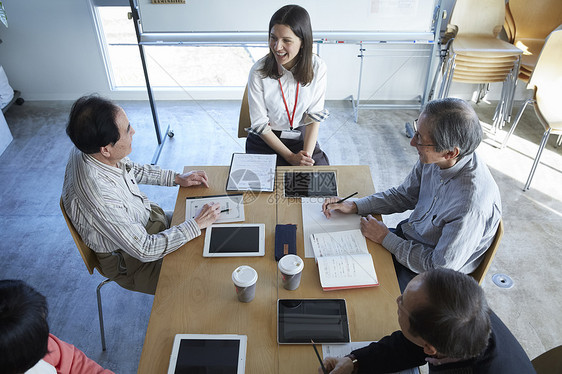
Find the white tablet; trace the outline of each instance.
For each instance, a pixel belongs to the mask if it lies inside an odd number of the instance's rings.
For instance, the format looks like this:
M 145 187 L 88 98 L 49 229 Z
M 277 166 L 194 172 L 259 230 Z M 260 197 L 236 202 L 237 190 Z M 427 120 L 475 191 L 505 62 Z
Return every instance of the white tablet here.
M 233 257 L 256 256 L 265 256 L 265 224 L 214 224 L 206 229 L 203 257 Z
M 168 373 L 169 374 L 214 373 L 219 374 L 244 374 L 247 345 L 247 335 L 217 334 L 176 334 L 174 340 Z

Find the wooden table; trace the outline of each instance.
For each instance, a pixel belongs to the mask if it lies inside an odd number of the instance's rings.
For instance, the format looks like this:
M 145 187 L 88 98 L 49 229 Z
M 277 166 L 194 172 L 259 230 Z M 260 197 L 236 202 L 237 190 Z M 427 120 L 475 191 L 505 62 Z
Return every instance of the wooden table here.
M 246 223 L 266 223 L 266 253 L 264 257 L 202 258 L 204 234 L 165 257 L 155 297 L 139 366 L 138 373 L 167 373 L 174 336 L 178 333 L 243 334 L 248 336 L 246 373 L 316 373 L 318 362 L 311 347 L 307 345 L 277 345 L 276 302 L 278 298 L 345 298 L 347 302 L 351 337 L 353 341 L 366 340 L 376 340 L 398 329 L 395 299 L 400 293 L 390 253 L 380 246 L 368 240 L 368 248 L 372 255 L 380 285 L 372 288 L 324 292 L 320 285 L 318 271 L 313 259 L 306 259 L 300 287 L 294 291 L 285 290 L 281 284 L 274 256 L 274 236 L 276 223 L 297 223 L 297 254 L 304 259 L 304 250 L 300 199 L 287 199 L 283 197 L 282 182 L 283 172 L 293 170 L 313 170 L 309 168 L 281 167 L 277 170 L 277 184 L 274 193 L 259 193 L 245 192 L 244 197 Z M 179 188 L 172 224 L 177 224 L 185 219 L 185 197 L 190 196 L 201 196 L 225 194 L 228 166 L 206 166 L 202 167 L 186 167 L 185 171 L 197 169 L 206 170 L 211 188 Z M 313 169 L 336 171 L 339 191 L 343 195 L 359 191 L 358 198 L 375 192 L 368 166 L 320 166 Z M 259 272 L 255 299 L 249 303 L 238 302 L 231 278 L 232 271 L 240 265 L 250 265 Z

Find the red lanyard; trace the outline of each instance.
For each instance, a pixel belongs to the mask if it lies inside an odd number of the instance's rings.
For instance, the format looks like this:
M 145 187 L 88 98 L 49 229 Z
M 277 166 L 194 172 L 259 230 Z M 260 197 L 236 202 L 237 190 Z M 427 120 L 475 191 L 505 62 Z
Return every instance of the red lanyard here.
M 285 106 L 291 130 L 293 130 L 293 122 L 296 110 L 297 103 L 298 99 L 299 88 L 300 84 L 297 82 L 296 94 L 295 98 L 295 102 L 292 117 L 290 114 L 286 100 L 284 94 L 282 86 L 280 79 L 278 79 L 278 80 L 282 95 L 284 104 Z

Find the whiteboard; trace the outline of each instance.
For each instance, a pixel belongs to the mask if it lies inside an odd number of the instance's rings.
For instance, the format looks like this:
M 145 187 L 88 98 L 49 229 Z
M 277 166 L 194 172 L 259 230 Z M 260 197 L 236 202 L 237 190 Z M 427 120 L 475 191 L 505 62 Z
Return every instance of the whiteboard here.
M 277 0 L 186 0 L 186 4 L 152 4 L 150 0 L 137 0 L 142 29 L 142 33 L 169 33 L 179 35 L 188 33 L 215 35 L 214 38 L 221 38 L 226 33 L 237 33 L 248 36 L 259 35 L 267 40 L 269 20 L 275 11 L 289 2 L 303 6 L 310 14 L 315 39 L 322 39 L 324 35 L 363 34 L 425 34 L 431 33 L 433 12 L 435 7 L 435 0 L 300 0 L 290 2 Z

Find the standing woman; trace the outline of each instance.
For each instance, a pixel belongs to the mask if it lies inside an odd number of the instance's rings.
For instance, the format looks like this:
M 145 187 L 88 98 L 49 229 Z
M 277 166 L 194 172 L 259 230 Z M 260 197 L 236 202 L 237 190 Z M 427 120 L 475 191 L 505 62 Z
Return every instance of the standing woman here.
M 269 53 L 251 68 L 248 83 L 248 98 L 251 122 L 246 143 L 246 153 L 277 154 L 277 166 L 292 165 L 298 166 L 329 165 L 328 157 L 320 148 L 317 142 L 319 124 L 329 116 L 328 111 L 324 108 L 327 68 L 325 63 L 316 55 L 312 54 L 312 31 L 309 14 L 305 9 L 297 5 L 287 5 L 276 11 L 269 22 Z

